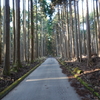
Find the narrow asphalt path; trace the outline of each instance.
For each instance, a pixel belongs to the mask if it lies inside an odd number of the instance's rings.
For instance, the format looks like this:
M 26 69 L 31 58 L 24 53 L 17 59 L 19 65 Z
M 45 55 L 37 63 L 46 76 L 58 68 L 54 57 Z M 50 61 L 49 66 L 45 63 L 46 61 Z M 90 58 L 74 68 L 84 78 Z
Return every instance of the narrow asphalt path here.
M 49 58 L 43 63 L 34 71 L 27 77 L 15 88 L 7 95 L 1 100 L 81 100 L 81 99 L 77 94 L 75 91 L 70 85 L 68 81 L 68 77 L 65 77 L 67 76 L 63 74 L 59 64 L 58 63 L 56 59 L 52 58 Z

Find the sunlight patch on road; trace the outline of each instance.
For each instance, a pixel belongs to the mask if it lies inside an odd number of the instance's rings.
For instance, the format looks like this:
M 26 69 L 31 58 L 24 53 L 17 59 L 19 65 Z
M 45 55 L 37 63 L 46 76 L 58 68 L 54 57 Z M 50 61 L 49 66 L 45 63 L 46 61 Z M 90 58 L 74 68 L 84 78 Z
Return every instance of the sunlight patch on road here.
M 64 79 L 68 79 L 68 77 L 56 77 L 54 78 L 49 78 L 37 79 L 30 79 L 26 80 L 26 82 L 35 81 L 39 81 L 52 80 L 59 80 Z

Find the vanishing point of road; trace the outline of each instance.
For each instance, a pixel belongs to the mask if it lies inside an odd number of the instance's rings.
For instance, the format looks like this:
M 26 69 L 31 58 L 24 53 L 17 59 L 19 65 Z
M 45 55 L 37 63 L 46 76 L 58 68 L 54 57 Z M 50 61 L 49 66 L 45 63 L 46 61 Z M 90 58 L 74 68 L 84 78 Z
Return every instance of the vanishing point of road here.
M 68 77 L 64 74 L 63 74 L 59 64 L 55 58 L 49 58 L 43 63 L 34 71 L 28 76 L 16 87 L 7 95 L 1 100 L 81 100 L 81 99 L 78 95 L 73 88 L 74 87 L 71 87 L 69 82 L 68 81 Z

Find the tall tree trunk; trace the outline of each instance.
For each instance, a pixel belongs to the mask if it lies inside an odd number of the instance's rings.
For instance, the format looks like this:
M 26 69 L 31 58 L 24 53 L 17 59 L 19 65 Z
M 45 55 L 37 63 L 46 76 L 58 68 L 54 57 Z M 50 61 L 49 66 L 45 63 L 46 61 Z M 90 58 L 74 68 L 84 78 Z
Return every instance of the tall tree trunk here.
M 86 42 L 85 39 L 86 41 L 85 36 L 84 23 L 84 10 L 83 5 L 84 7 L 83 3 L 84 5 L 84 0 L 82 0 L 82 14 L 83 26 L 83 47 L 84 51 L 83 49 L 83 54 L 86 55 Z
M 81 63 L 82 57 L 82 53 L 81 40 L 81 36 L 80 29 L 80 25 L 79 12 L 78 1 L 77 2 L 77 14 L 78 26 L 78 34 L 79 46 L 79 51 L 80 61 Z
M 40 50 L 41 54 L 41 57 L 43 57 L 43 40 L 44 28 L 43 30 L 44 26 L 43 28 L 44 24 L 44 20 L 42 18 L 41 22 L 42 28 L 40 35 L 41 33 L 41 52 Z
M 16 27 L 16 40 L 17 38 L 16 45 L 16 60 L 17 68 L 21 67 L 20 56 L 20 0 L 16 0 L 16 19 L 15 17 L 16 23 L 15 21 Z
M 99 44 L 100 42 L 100 0 L 99 1 L 99 28 L 98 26 L 99 30 Z M 99 47 L 100 48 L 100 44 Z M 100 49 L 99 49 L 99 50 L 100 50 Z
M 93 27 L 95 36 L 95 40 L 96 48 L 95 47 L 96 50 L 97 55 L 98 53 L 98 42 L 97 29 L 97 24 L 96 17 L 95 4 L 94 0 L 93 1 L 93 5 L 94 17 L 94 26 Z
M 99 18 L 100 18 L 98 10 L 98 0 L 96 0 L 96 8 L 97 20 L 97 30 L 98 42 L 98 55 L 100 58 L 100 31 Z
M 99 1 L 99 17 L 100 15 L 100 0 Z M 100 22 L 99 20 L 99 24 L 100 26 Z
M 2 25 L 1 21 L 2 23 L 1 16 L 1 0 L 0 1 L 0 65 L 2 61 L 2 42 L 1 39 L 2 41 L 1 35 L 2 37 L 2 27 L 1 23 Z
M 61 55 L 61 47 L 60 36 L 59 27 L 57 23 L 57 27 L 58 39 L 58 46 L 59 50 L 58 53 L 60 57 Z M 58 8 L 58 12 L 57 16 L 58 14 L 57 18 L 58 17 L 58 21 L 60 21 L 60 17 L 59 16 L 60 16 L 59 11 L 59 5 Z
M 66 13 L 67 8 L 66 10 L 67 2 L 65 2 L 64 7 L 64 13 L 65 21 L 64 19 L 65 24 L 64 22 L 65 27 L 64 31 L 65 31 L 64 37 L 65 43 L 65 55 L 67 60 L 67 48 L 68 50 L 67 45 L 67 35 L 66 32 L 67 32 L 66 28 L 67 30 L 66 26 L 67 22 L 66 24 L 67 20 L 66 22 L 67 18 L 67 13 L 66 15 L 67 11 Z
M 62 40 L 63 38 L 62 44 L 63 42 L 63 46 L 64 54 L 63 53 L 65 60 L 67 56 L 66 53 L 66 40 L 65 36 L 66 30 L 65 25 L 66 19 L 65 21 L 66 13 L 66 9 L 65 11 L 66 7 L 66 3 L 63 4 L 62 13 L 63 11 L 62 18 L 62 27 L 63 35 L 62 33 L 63 37 Z
M 38 52 L 39 54 L 39 50 L 38 46 L 39 48 L 38 36 L 38 22 L 37 24 L 38 20 L 38 16 L 37 12 L 38 14 L 37 9 L 38 9 L 37 6 L 37 0 L 35 1 L 36 3 L 36 58 L 38 58 L 39 57 Z
M 59 38 L 59 43 L 60 51 L 59 49 L 60 53 L 60 57 L 64 56 L 63 55 L 62 50 L 62 38 L 61 27 L 58 26 Z M 58 6 L 58 20 L 60 23 L 61 18 L 60 20 L 60 6 Z M 59 26 L 59 23 L 58 24 Z
M 56 55 L 57 57 L 59 55 L 58 50 L 59 52 L 58 48 L 58 44 L 59 46 L 58 41 L 58 36 L 57 29 L 57 25 L 55 25 L 54 30 L 55 28 L 55 33 L 54 33 L 56 37 Z
M 86 28 L 87 32 L 87 63 L 88 67 L 91 59 L 91 48 L 90 41 L 91 43 L 90 34 L 90 30 L 89 17 L 89 13 L 88 4 L 88 0 L 86 0 L 86 26 L 87 30 Z
M 5 75 L 9 75 L 10 73 L 10 51 L 9 53 L 10 48 L 9 44 L 10 40 L 10 11 L 9 4 L 9 0 L 5 0 L 5 2 L 4 6 L 5 4 L 4 9 L 5 14 L 4 17 L 5 23 L 4 23 L 5 37 L 4 50 L 5 59 L 4 60 L 4 67 L 3 74 Z
M 75 39 L 74 35 L 75 31 L 74 33 L 74 20 L 73 13 L 74 15 L 73 11 L 74 13 L 74 9 L 70 8 L 72 9 L 72 57 L 75 58 L 75 46 L 74 37 Z
M 69 51 L 72 51 L 71 56 L 73 59 L 74 55 L 74 46 L 73 42 L 74 44 L 73 40 L 74 42 L 73 37 L 73 26 L 72 22 L 73 22 L 72 12 L 72 8 L 71 1 L 69 1 L 69 5 L 70 13 L 70 40 L 71 44 L 70 47 L 71 45 L 71 50 Z
M 60 18 L 61 22 L 61 27 L 60 34 L 61 40 L 61 44 L 62 52 L 61 50 L 62 54 L 62 58 L 65 58 L 65 56 L 64 52 L 65 54 L 64 50 L 65 46 L 64 45 L 64 37 L 63 39 L 64 35 L 63 37 L 64 33 L 64 29 L 63 24 L 64 24 L 63 17 L 64 19 L 63 12 L 64 8 L 63 10 L 63 5 L 62 3 L 61 14 L 61 20 Z
M 68 21 L 68 3 L 67 1 L 66 5 L 67 3 L 66 8 L 67 6 L 66 10 L 67 14 L 66 12 L 66 35 L 65 33 L 66 40 L 64 41 L 66 41 L 67 53 L 66 51 L 67 59 L 69 59 L 70 55 L 69 47 L 70 49 L 69 44 L 69 34 Z
M 30 36 L 30 0 L 28 0 L 28 63 L 30 59 L 30 40 L 29 42 Z
M 13 63 L 15 63 L 15 53 L 16 49 L 15 51 L 16 46 L 16 42 L 15 31 L 15 0 L 13 0 L 13 29 L 14 41 L 14 45 L 13 43 L 14 47 L 13 50 L 14 48 L 13 53 Z
M 24 57 L 24 61 L 26 61 L 26 6 L 25 6 L 26 4 L 26 0 L 23 0 L 23 47 L 24 51 L 23 49 L 24 53 L 23 51 Z
M 43 42 L 44 46 L 43 47 L 43 55 L 46 56 L 46 33 L 44 33 Z
M 77 23 L 76 10 L 76 1 L 74 0 L 74 11 L 75 15 L 74 13 L 75 17 L 74 21 L 75 31 L 75 45 L 76 57 L 79 62 L 79 52 L 78 45 L 78 41 L 77 28 Z
M 32 29 L 34 29 L 33 16 L 33 0 L 31 0 L 31 62 L 33 62 L 34 58 L 34 30 Z

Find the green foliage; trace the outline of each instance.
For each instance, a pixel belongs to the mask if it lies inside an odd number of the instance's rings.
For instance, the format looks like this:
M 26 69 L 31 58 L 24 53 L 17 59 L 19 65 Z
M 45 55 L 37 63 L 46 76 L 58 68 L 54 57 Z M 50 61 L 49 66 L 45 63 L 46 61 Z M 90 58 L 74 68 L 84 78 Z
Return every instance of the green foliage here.
M 76 67 L 74 69 L 73 67 L 73 72 L 75 72 L 76 73 L 79 69 L 80 68 Z
M 45 1 L 47 0 L 39 0 L 40 4 L 41 7 L 43 12 L 44 12 L 47 17 L 48 15 L 51 21 L 53 13 L 54 12 L 54 8 L 52 4 L 47 5 L 49 4 Z
M 17 67 L 14 67 L 10 69 L 10 72 L 14 72 L 17 73 L 18 72 Z
M 83 73 L 84 72 L 77 67 L 75 67 L 74 69 L 73 67 L 73 72 L 79 74 Z

